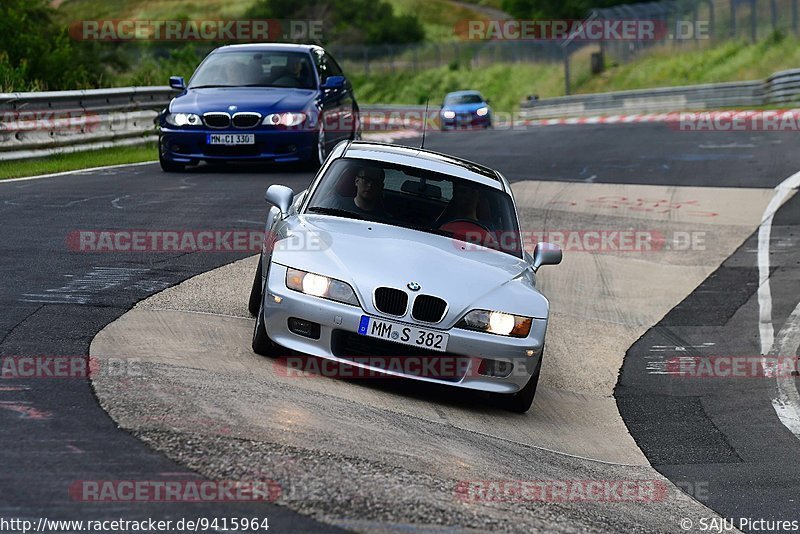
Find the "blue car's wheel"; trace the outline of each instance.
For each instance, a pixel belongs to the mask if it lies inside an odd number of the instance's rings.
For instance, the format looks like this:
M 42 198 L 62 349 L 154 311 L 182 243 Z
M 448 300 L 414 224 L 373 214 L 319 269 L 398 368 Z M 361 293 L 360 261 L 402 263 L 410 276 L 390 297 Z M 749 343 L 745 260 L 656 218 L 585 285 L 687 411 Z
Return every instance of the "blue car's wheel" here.
M 324 127 L 322 119 L 320 121 L 317 130 L 315 138 L 316 138 L 316 159 L 315 164 L 317 167 L 321 166 L 324 162 L 327 155 L 326 136 Z
M 159 156 L 159 161 L 162 171 L 167 172 L 182 172 L 185 168 L 185 164 L 175 162 L 166 160 L 161 156 Z

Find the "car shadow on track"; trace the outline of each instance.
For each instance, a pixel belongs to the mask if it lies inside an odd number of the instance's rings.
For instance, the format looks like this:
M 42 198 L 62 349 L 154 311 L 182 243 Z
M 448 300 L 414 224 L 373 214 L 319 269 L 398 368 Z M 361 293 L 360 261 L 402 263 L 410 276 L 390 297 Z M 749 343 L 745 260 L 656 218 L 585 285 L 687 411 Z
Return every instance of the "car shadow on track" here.
M 437 383 L 418 381 L 414 379 L 381 375 L 377 372 L 364 369 L 346 364 L 338 364 L 329 360 L 310 355 L 293 352 L 291 355 L 282 356 L 275 361 L 276 365 L 286 365 L 285 358 L 300 358 L 303 362 L 299 367 L 303 374 L 315 378 L 341 381 L 358 388 L 362 388 L 380 393 L 386 393 L 411 400 L 429 403 L 440 416 L 444 417 L 444 413 L 439 408 L 468 410 L 472 414 L 490 414 L 494 417 L 506 416 L 516 418 L 524 417 L 525 414 L 513 413 L 495 406 L 496 398 L 490 393 Z M 288 376 L 299 371 L 287 369 L 280 371 Z M 297 362 L 293 362 L 293 367 L 297 368 Z M 535 410 L 535 404 L 530 411 Z

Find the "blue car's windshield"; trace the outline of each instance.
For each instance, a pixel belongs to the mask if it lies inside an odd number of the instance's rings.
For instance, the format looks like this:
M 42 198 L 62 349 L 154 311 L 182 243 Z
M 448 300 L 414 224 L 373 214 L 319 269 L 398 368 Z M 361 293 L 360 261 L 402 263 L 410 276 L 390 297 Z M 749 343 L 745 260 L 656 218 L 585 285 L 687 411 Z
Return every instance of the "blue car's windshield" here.
M 472 104 L 478 104 L 483 102 L 482 96 L 475 94 L 465 94 L 463 95 L 451 95 L 446 97 L 444 104 L 447 105 Z
M 214 53 L 201 64 L 190 81 L 190 88 L 215 87 L 278 87 L 312 89 L 316 87 L 316 82 L 310 56 L 301 52 L 271 51 L 236 51 Z
M 516 214 L 511 197 L 505 192 L 477 182 L 423 169 L 384 162 L 342 157 L 331 164 L 310 200 L 306 212 L 380 222 L 445 236 L 495 249 L 519 257 L 523 254 Z

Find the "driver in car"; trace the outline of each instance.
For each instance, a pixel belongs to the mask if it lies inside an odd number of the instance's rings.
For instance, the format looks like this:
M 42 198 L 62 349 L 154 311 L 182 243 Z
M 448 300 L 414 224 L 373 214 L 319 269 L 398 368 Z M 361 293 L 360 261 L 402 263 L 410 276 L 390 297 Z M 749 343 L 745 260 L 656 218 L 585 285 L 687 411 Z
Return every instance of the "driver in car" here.
M 384 182 L 385 174 L 382 168 L 359 165 L 349 169 L 347 173 L 340 178 L 340 186 L 349 192 L 354 186 L 356 195 L 350 196 L 352 192 L 342 195 L 336 195 L 325 202 L 326 207 L 338 208 L 362 215 L 368 215 L 379 218 L 387 218 L 391 216 L 385 209 L 383 199 Z
M 478 190 L 466 184 L 455 182 L 453 189 L 453 196 L 449 203 L 437 220 L 437 225 L 440 227 L 455 220 L 469 219 L 479 223 L 478 209 L 480 198 Z

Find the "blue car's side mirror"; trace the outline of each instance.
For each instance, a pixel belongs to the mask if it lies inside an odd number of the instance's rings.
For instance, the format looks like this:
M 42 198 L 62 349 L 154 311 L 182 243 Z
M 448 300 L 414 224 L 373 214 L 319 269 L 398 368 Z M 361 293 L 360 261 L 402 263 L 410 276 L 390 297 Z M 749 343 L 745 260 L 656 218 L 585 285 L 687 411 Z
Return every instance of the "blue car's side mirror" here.
M 344 76 L 331 76 L 326 79 L 326 81 L 320 86 L 322 90 L 323 89 L 340 89 L 344 87 L 346 80 Z
M 170 87 L 177 90 L 181 90 L 185 89 L 185 82 L 183 77 L 179 76 L 172 76 L 169 80 Z

